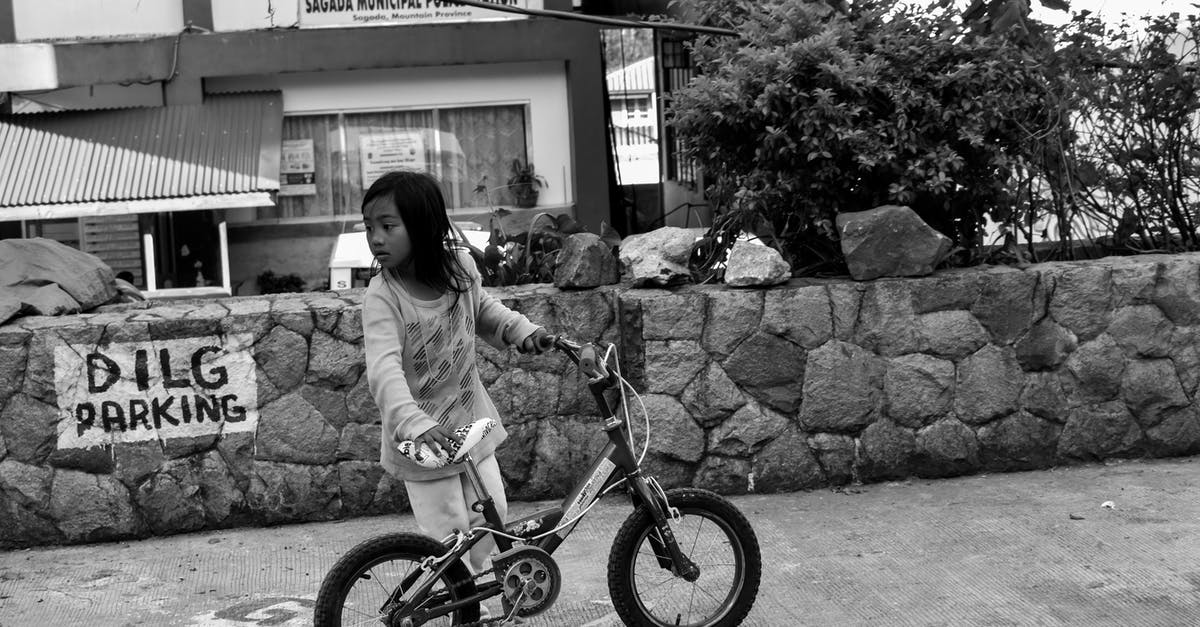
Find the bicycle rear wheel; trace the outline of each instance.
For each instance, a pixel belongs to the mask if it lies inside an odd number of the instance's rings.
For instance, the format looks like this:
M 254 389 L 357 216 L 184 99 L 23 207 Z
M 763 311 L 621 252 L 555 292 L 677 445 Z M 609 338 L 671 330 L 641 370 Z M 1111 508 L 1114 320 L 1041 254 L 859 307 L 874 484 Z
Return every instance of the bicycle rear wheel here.
M 426 536 L 407 533 L 384 535 L 361 543 L 340 558 L 323 580 L 314 608 L 314 627 L 339 627 L 355 625 L 387 625 L 389 600 L 407 599 L 406 592 L 420 586 L 428 575 L 420 571 L 420 564 L 426 557 L 442 555 L 446 550 L 442 544 Z M 451 601 L 467 598 L 475 593 L 475 585 L 465 565 L 459 562 L 452 565 L 435 584 L 425 602 L 419 604 L 419 609 L 430 609 Z M 472 605 L 453 613 L 415 624 L 447 626 L 479 620 L 478 605 Z
M 608 565 L 608 582 L 614 608 L 626 625 L 665 627 L 679 625 L 695 627 L 726 627 L 740 624 L 750 610 L 758 590 L 761 574 L 761 558 L 757 539 L 750 524 L 737 508 L 715 493 L 698 489 L 675 489 L 666 492 L 671 505 L 679 510 L 681 518 L 669 523 L 682 553 L 700 566 L 700 577 L 692 583 L 676 576 L 669 568 L 669 561 L 650 512 L 645 506 L 639 506 L 627 519 L 615 537 Z

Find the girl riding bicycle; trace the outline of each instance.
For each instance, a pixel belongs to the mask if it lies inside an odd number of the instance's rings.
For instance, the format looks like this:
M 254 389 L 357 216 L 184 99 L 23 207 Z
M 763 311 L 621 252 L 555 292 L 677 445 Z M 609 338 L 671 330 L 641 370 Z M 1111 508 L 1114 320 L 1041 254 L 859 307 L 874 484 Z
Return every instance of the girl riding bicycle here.
M 378 178 L 367 191 L 361 205 L 367 238 L 380 270 L 370 281 L 363 300 L 363 328 L 369 386 L 382 415 L 381 463 L 388 472 L 404 481 L 416 521 L 424 534 L 441 539 L 456 529 L 464 531 L 484 523 L 482 514 L 470 510 L 475 496 L 461 465 L 421 465 L 400 454 L 396 444 L 409 439 L 419 452 L 423 444 L 444 458 L 461 440 L 453 431 L 481 417 L 496 418 L 496 425 L 472 451 L 480 474 L 501 517 L 506 516 L 507 504 L 499 468 L 493 453 L 506 436 L 494 404 L 481 382 L 475 360 L 474 336 L 478 336 L 499 349 L 512 345 L 524 353 L 541 353 L 545 330 L 483 291 L 481 277 L 466 249 L 455 246 L 443 196 L 437 180 L 423 172 L 395 171 Z M 489 540 L 472 547 L 469 560 L 474 573 L 482 571 L 494 544 Z

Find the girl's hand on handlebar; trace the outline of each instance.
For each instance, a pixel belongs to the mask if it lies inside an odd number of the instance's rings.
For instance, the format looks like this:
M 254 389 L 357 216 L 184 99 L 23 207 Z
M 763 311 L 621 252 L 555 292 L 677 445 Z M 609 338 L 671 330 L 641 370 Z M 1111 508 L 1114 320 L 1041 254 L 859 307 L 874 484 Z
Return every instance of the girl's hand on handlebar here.
M 461 443 L 461 440 L 455 436 L 453 432 L 440 425 L 435 425 L 412 440 L 419 450 L 420 444 L 425 444 L 429 446 L 431 450 L 436 451 L 440 449 L 443 453 L 448 455 L 451 450 L 451 443 Z
M 553 347 L 553 336 L 549 335 L 545 329 L 539 327 L 522 341 L 517 347 L 518 351 L 524 354 L 541 354 Z

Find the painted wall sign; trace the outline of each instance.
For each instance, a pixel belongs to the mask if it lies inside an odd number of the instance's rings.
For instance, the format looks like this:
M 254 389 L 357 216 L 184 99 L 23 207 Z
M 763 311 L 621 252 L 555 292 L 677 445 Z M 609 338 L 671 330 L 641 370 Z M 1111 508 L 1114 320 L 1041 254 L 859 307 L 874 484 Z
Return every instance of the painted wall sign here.
M 299 4 L 299 23 L 301 27 L 347 26 L 381 24 L 420 24 L 485 20 L 522 19 L 523 15 L 479 8 L 441 0 L 303 0 Z M 543 0 L 486 0 L 493 4 L 531 9 L 543 9 Z
M 81 448 L 127 442 L 256 431 L 258 421 L 256 376 L 251 334 L 233 334 L 222 337 L 214 336 L 146 342 L 115 343 L 110 345 L 70 344 L 55 348 L 55 385 L 59 406 L 58 449 Z

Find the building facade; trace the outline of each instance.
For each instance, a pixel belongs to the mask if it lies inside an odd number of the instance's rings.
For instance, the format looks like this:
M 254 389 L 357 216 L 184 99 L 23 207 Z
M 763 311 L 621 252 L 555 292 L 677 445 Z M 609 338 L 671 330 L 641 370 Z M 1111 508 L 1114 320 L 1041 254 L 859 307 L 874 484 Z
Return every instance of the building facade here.
M 594 231 L 611 219 L 603 73 L 597 25 L 546 16 L 543 10 L 572 12 L 571 0 L 495 0 L 497 4 L 533 10 L 538 15 L 516 14 L 433 0 L 99 0 L 82 4 L 68 0 L 0 0 L 0 68 L 0 92 L 7 93 L 0 118 L 0 237 L 54 237 L 99 256 L 153 296 L 256 293 L 262 272 L 300 276 L 311 290 L 325 283 L 336 239 L 359 225 L 362 193 L 380 173 L 397 168 L 423 169 L 438 176 L 455 221 L 486 226 L 493 215 L 506 212 L 505 228 L 518 231 L 539 212 L 570 214 Z M 513 168 L 529 164 L 546 181 L 533 207 L 519 207 L 507 184 Z

